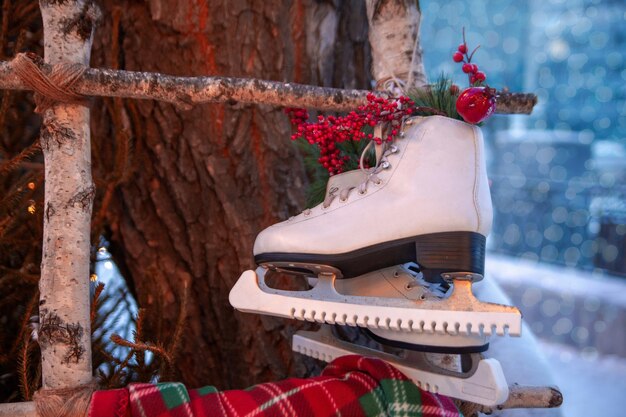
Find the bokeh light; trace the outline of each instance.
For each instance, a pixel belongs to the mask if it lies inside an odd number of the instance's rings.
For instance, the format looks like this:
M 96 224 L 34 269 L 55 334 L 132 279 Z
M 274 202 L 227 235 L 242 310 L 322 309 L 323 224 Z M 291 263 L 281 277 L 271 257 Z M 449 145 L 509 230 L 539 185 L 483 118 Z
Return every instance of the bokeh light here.
M 495 116 L 483 125 L 494 209 L 494 225 L 488 244 L 491 256 L 496 257 L 487 273 L 497 279 L 522 311 L 525 319 L 555 363 L 568 366 L 553 369 L 560 380 L 575 392 L 566 402 L 565 416 L 596 415 L 600 397 L 608 393 L 626 392 L 626 31 L 626 2 L 619 0 L 542 0 L 490 2 L 486 0 L 438 2 L 434 0 L 421 0 L 423 19 L 421 30 L 425 64 L 429 79 L 434 80 L 442 73 L 449 74 L 463 88 L 468 81 L 451 59 L 464 27 L 470 47 L 482 44 L 474 60 L 486 74 L 488 83 L 493 87 L 535 93 L 539 100 L 531 116 Z M 616 393 L 612 407 L 603 399 L 602 416 L 622 417 L 626 399 Z M 576 399 L 593 397 L 586 381 L 593 377 L 601 380 L 596 386 L 598 401 Z M 581 365 L 581 361 L 593 361 L 593 366 Z

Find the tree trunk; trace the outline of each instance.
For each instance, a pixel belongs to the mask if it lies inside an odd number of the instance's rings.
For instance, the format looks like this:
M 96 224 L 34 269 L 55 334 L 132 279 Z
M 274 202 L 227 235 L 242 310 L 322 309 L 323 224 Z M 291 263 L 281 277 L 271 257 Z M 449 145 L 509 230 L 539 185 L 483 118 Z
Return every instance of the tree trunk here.
M 222 388 L 232 388 L 306 372 L 302 357 L 294 359 L 288 343 L 298 324 L 291 321 L 235 312 L 227 301 L 228 293 L 242 271 L 253 266 L 252 245 L 259 230 L 302 210 L 307 182 L 300 157 L 290 139 L 290 126 L 281 109 L 263 106 L 239 105 L 204 105 L 185 112 L 165 103 L 119 101 L 122 110 L 100 105 L 94 106 L 94 127 L 103 161 L 123 144 L 109 138 L 129 136 L 135 144 L 130 174 L 113 200 L 110 221 L 112 251 L 125 254 L 119 261 L 135 288 L 140 305 L 148 308 L 147 333 L 166 338 L 176 322 L 184 282 L 190 282 L 189 317 L 176 377 L 193 386 L 215 384 Z M 364 4 L 358 1 L 314 2 L 266 1 L 198 1 L 154 0 L 142 2 L 110 0 L 102 3 L 104 22 L 98 31 L 93 66 L 119 67 L 123 69 L 153 71 L 177 75 L 226 75 L 354 88 L 370 88 L 366 14 Z M 107 164 L 99 163 L 101 175 Z

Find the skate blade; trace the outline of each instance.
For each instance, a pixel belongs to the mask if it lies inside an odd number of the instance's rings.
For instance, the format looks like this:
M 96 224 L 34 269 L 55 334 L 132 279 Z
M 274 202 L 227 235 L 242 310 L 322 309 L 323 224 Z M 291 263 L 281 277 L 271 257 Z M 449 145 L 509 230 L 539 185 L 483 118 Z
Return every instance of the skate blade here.
M 408 363 L 396 356 L 339 340 L 329 331 L 321 330 L 317 332 L 299 331 L 293 336 L 292 349 L 297 352 L 326 362 L 330 362 L 338 357 L 355 354 L 379 358 L 391 364 L 414 382 L 417 386 L 423 390 L 442 395 L 491 407 L 504 403 L 508 397 L 509 391 L 506 380 L 499 362 L 493 358 L 480 360 L 473 374 L 467 378 L 440 374 L 420 369 L 420 364 L 415 362 Z
M 465 281 L 454 282 L 455 291 L 449 298 L 441 300 L 424 300 L 416 301 L 404 299 L 340 295 L 334 288 L 334 276 L 320 275 L 317 284 L 313 289 L 305 291 L 289 291 L 274 289 L 267 286 L 264 279 L 265 269 L 259 268 L 257 272 L 250 270 L 243 273 L 229 294 L 230 305 L 243 312 L 259 313 L 305 321 L 421 333 L 434 333 L 454 335 L 477 335 L 481 336 L 502 335 L 521 336 L 521 313 L 517 308 L 503 305 L 479 302 L 471 292 L 471 282 Z

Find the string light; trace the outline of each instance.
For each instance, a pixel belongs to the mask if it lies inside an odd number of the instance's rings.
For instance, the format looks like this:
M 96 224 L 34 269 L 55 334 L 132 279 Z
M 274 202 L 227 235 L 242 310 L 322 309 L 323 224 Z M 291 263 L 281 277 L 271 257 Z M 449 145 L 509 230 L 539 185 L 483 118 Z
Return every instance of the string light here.
M 96 282 L 98 279 L 98 275 L 94 273 L 93 272 L 90 276 L 90 281 L 92 282 Z

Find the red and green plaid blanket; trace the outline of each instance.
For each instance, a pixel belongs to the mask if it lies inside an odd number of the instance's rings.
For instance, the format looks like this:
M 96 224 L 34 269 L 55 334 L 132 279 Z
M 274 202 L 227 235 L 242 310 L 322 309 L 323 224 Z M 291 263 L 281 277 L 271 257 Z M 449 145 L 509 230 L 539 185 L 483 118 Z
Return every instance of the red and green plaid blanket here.
M 352 355 L 338 358 L 328 365 L 319 377 L 304 379 L 292 378 L 277 382 L 260 384 L 243 390 L 219 391 L 211 386 L 188 390 L 180 383 L 132 384 L 128 388 L 94 392 L 91 403 L 89 417 L 240 417 L 333 416 L 353 417 L 378 416 L 411 417 L 463 417 L 450 398 L 421 391 L 404 375 L 386 362 L 376 359 Z

